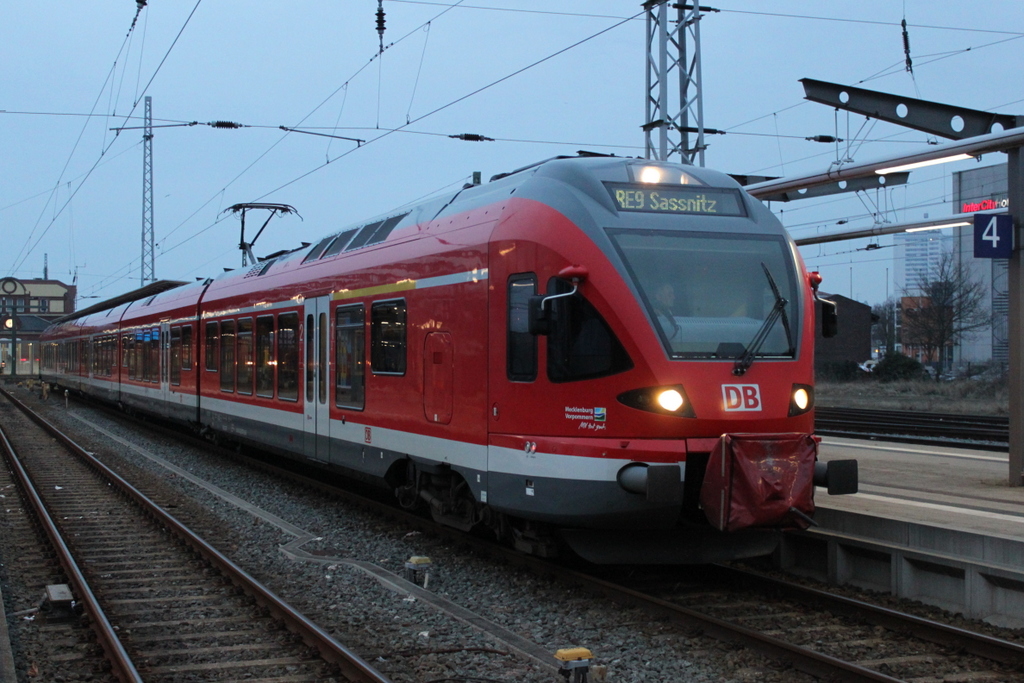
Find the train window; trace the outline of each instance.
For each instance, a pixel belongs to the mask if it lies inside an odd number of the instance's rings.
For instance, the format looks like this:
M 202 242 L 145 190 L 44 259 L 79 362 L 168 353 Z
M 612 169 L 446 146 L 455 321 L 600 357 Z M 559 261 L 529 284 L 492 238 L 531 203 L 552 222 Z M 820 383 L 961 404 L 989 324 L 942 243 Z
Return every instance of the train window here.
M 218 362 L 219 356 L 217 346 L 219 338 L 219 322 L 207 322 L 205 328 L 205 342 L 204 347 L 205 363 L 205 370 L 215 372 L 218 370 Z
M 257 396 L 273 398 L 274 389 L 274 316 L 261 316 L 256 319 L 255 357 L 256 387 Z
M 633 365 L 627 353 L 609 326 L 593 305 L 578 293 L 572 296 L 549 300 L 547 305 L 551 307 L 551 331 L 548 337 L 548 349 L 547 371 L 549 380 L 553 382 L 563 382 L 603 377 L 631 369 Z M 572 290 L 572 285 L 563 279 L 553 278 L 549 281 L 548 294 L 562 294 Z
M 346 248 L 346 251 L 350 251 L 366 245 L 378 228 L 380 228 L 384 221 L 379 221 L 367 225 L 360 229 L 359 233 L 355 236 Z
M 236 357 L 237 378 L 236 389 L 239 394 L 249 395 L 253 394 L 253 320 L 250 316 L 237 320 Z
M 149 330 L 149 337 L 147 347 L 147 365 L 148 371 L 147 376 L 147 380 L 154 383 L 158 383 L 160 378 L 160 347 L 161 335 L 159 327 L 156 327 Z
M 169 365 L 170 381 L 171 385 L 180 385 L 181 381 L 181 360 L 182 348 L 181 327 L 172 327 L 170 331 Z
M 277 353 L 277 394 L 279 399 L 294 401 L 298 400 L 299 346 L 299 318 L 297 313 L 286 313 L 278 316 Z
M 306 401 L 311 402 L 314 400 L 315 364 L 314 352 L 315 344 L 314 316 L 310 314 L 306 316 L 306 340 L 305 355 L 306 375 L 305 379 L 306 393 Z
M 335 400 L 338 407 L 363 410 L 365 401 L 365 378 L 364 374 L 365 362 L 365 345 L 364 309 L 362 305 L 337 308 L 336 314 L 335 343 L 336 356 L 335 369 L 336 389 Z
M 131 344 L 132 336 L 128 334 L 124 334 L 121 339 L 122 345 L 121 350 L 122 356 L 121 361 L 122 367 L 127 368 L 129 367 L 129 351 Z
M 371 368 L 375 374 L 389 374 L 404 375 L 406 370 L 406 348 L 407 344 L 406 317 L 407 313 L 405 300 L 374 303 L 371 309 Z
M 336 255 L 341 252 L 351 239 L 356 233 L 358 229 L 351 229 L 340 234 L 324 251 L 321 258 L 327 258 Z
M 219 360 L 220 386 L 222 391 L 230 392 L 234 390 L 235 370 L 235 320 L 225 320 L 220 323 L 220 335 L 219 342 L 220 356 Z
M 791 330 L 800 329 L 800 290 L 791 247 L 783 236 L 635 230 L 608 230 L 654 326 L 671 358 L 682 359 L 719 359 L 736 360 L 760 333 L 760 329 L 776 304 L 772 281 L 789 304 L 784 309 Z M 781 320 L 766 329 L 757 356 L 794 358 L 796 340 L 791 338 Z
M 366 244 L 367 246 L 385 241 L 398 224 L 409 214 L 405 213 L 386 219 L 374 232 Z
M 537 337 L 528 332 L 528 306 L 529 298 L 536 294 L 537 276 L 532 273 L 512 275 L 508 281 L 508 305 L 507 376 L 511 381 L 535 381 L 537 374 Z
M 323 239 L 315 246 L 311 250 L 303 260 L 303 263 L 314 260 L 320 257 L 324 250 L 334 239 L 333 235 Z
M 193 354 L 192 339 L 192 325 L 184 325 L 181 329 L 181 369 L 189 371 L 192 370 L 192 358 Z

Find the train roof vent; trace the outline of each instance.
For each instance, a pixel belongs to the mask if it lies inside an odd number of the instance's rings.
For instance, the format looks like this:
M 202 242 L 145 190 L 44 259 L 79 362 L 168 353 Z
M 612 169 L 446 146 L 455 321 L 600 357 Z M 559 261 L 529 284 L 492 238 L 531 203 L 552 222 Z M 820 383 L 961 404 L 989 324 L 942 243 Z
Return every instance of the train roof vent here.
M 332 235 L 321 240 L 307 255 L 303 260 L 302 263 L 317 259 L 334 239 L 336 235 Z
M 320 258 L 327 258 L 336 255 L 341 252 L 359 230 L 357 227 L 346 231 L 337 236 L 324 251 Z
M 244 278 L 258 277 L 266 273 L 276 261 L 276 259 L 271 259 L 256 264 L 245 274 Z

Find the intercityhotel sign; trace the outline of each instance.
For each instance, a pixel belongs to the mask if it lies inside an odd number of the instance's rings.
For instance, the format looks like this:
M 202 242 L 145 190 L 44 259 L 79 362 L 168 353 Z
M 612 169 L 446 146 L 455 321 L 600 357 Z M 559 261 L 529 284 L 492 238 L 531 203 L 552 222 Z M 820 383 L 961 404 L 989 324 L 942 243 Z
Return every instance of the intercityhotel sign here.
M 1002 209 L 1008 209 L 1009 205 L 1009 197 L 998 199 L 988 199 L 977 202 L 963 202 L 961 213 L 971 213 L 975 212 Z

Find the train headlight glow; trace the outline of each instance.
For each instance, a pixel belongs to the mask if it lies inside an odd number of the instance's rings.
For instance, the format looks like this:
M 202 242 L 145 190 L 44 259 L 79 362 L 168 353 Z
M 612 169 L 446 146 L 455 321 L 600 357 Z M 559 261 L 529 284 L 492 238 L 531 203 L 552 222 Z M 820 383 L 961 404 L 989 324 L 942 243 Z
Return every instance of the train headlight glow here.
M 696 417 L 693 407 L 687 396 L 686 392 L 681 384 L 639 388 L 627 391 L 618 395 L 617 400 L 622 404 L 631 408 L 652 413 L 682 418 L 692 418 Z
M 793 402 L 799 409 L 804 410 L 808 407 L 810 398 L 805 388 L 798 388 L 793 394 Z
M 658 394 L 657 399 L 658 404 L 664 409 L 671 412 L 676 412 L 682 407 L 684 400 L 681 394 L 676 389 L 668 389 Z
M 811 385 L 794 384 L 792 386 L 790 403 L 788 415 L 792 417 L 804 414 L 811 410 L 814 406 L 814 389 Z
M 651 166 L 647 166 L 642 169 L 640 173 L 639 180 L 644 183 L 651 183 L 653 184 L 661 182 L 663 174 L 661 169 Z

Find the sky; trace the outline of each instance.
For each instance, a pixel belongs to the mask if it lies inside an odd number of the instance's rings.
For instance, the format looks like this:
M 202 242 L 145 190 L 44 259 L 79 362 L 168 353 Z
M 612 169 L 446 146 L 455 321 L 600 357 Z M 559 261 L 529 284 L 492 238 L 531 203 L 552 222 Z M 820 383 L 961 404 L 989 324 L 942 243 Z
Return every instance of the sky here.
M 641 3 L 610 0 L 553 3 L 536 0 L 385 0 L 384 53 L 376 28 L 377 0 L 288 4 L 263 0 L 151 0 L 140 12 L 134 0 L 95 3 L 9 1 L 0 13 L 0 276 L 30 279 L 44 276 L 79 285 L 79 308 L 140 286 L 144 96 L 152 96 L 156 278 L 189 281 L 241 266 L 238 218 L 224 209 L 239 202 L 292 204 L 300 215 L 275 217 L 253 247 L 258 256 L 290 248 L 435 193 L 460 187 L 478 170 L 484 178 L 557 155 L 586 150 L 628 156 L 644 156 L 646 38 Z M 862 162 L 927 149 L 928 135 L 805 101 L 799 79 L 810 78 L 1005 114 L 1024 114 L 1024 5 L 1017 0 L 971 3 L 935 0 L 837 2 L 726 0 L 701 20 L 704 125 L 726 133 L 709 137 L 705 165 L 728 173 L 790 176 L 821 172 L 840 157 Z M 794 238 L 951 214 L 951 172 L 1006 161 L 1002 153 L 982 158 L 914 171 L 907 186 L 876 193 L 771 204 Z M 869 252 L 866 239 L 801 248 L 808 267 L 824 274 L 823 289 L 874 304 L 893 294 L 893 238 L 883 236 Z M 907 22 L 913 73 L 906 71 L 902 20 Z M 833 135 L 854 143 L 820 144 L 805 137 Z M 495 139 L 477 142 L 448 137 L 466 132 Z M 246 232 L 250 239 L 263 220 L 251 213 Z M 242 128 L 213 128 L 215 120 L 239 123 Z

